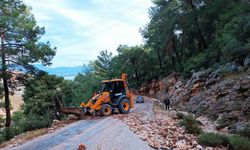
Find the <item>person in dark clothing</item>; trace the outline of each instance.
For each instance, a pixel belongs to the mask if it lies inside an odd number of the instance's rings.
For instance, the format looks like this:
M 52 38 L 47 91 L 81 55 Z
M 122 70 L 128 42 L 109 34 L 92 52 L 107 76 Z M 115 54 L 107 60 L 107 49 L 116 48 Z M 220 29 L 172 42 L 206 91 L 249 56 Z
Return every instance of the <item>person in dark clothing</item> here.
M 165 97 L 164 101 L 166 109 L 167 110 L 169 110 L 170 101 L 168 97 Z

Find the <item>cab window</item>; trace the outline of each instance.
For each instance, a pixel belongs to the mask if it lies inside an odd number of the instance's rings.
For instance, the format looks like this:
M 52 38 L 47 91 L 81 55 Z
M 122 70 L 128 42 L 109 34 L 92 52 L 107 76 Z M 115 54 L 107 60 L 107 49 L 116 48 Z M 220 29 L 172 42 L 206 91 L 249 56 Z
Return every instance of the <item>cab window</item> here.
M 125 90 L 124 85 L 122 81 L 116 81 L 118 82 L 114 82 L 114 93 L 121 93 L 125 94 Z

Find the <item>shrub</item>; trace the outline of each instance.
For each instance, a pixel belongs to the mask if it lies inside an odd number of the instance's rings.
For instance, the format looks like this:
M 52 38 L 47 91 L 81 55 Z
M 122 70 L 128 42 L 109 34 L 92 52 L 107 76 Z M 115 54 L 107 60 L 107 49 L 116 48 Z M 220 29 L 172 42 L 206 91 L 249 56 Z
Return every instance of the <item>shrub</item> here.
M 25 132 L 28 126 L 27 119 L 25 115 L 21 112 L 14 112 L 13 115 L 12 119 L 13 123 L 13 127 L 14 125 L 15 127 L 19 132 L 20 130 L 20 133 Z
M 3 127 L 5 128 L 1 128 L 0 133 L 0 143 L 4 143 L 2 142 L 9 140 L 15 136 L 15 135 L 20 134 L 16 128 L 12 127 Z
M 227 136 L 215 133 L 202 133 L 198 138 L 198 143 L 206 146 L 210 146 L 214 147 L 222 145 L 225 146 L 227 146 L 229 142 L 228 141 Z
M 246 137 L 250 139 L 250 127 L 247 127 L 243 129 L 239 131 L 238 130 L 238 134 L 241 136 Z
M 47 127 L 51 124 L 51 119 L 50 121 L 49 117 L 44 116 L 40 116 L 36 114 L 31 114 L 26 115 L 21 112 L 15 112 L 13 115 L 13 124 L 16 128 L 22 132 L 30 131 L 33 130 L 42 128 Z
M 231 149 L 236 150 L 249 150 L 250 148 L 250 140 L 248 138 L 244 137 L 236 136 L 237 135 L 228 136 L 215 133 L 202 133 L 198 138 L 198 140 L 199 144 L 203 144 L 202 145 L 215 147 L 218 146 L 227 146 L 229 145 Z
M 179 112 L 176 113 L 178 119 L 183 119 L 184 115 L 183 113 Z
M 0 143 L 5 142 L 3 141 L 7 141 L 14 137 L 14 136 L 22 133 L 23 131 L 24 133 L 24 127 L 23 127 L 26 123 L 25 116 L 20 112 L 14 112 L 12 118 L 12 120 L 13 122 L 11 127 L 4 127 L 3 125 L 0 131 Z
M 211 59 L 208 58 L 208 54 L 206 52 L 204 53 L 197 54 L 187 59 L 183 64 L 183 69 L 184 67 L 182 74 L 184 77 L 185 78 L 190 78 L 192 75 L 192 70 L 197 70 L 195 71 L 203 69 L 208 68 L 209 62 Z
M 15 136 L 21 134 L 21 133 L 33 130 L 42 128 L 47 127 L 51 124 L 51 120 L 47 118 L 50 118 L 46 116 L 41 116 L 34 114 L 30 114 L 26 115 L 21 112 L 14 112 L 13 115 L 12 119 L 13 122 L 11 127 L 4 127 L 0 129 L 0 143 L 9 140 Z
M 52 122 L 44 117 L 38 117 L 39 119 L 31 121 L 31 127 L 34 129 L 38 129 L 46 127 L 48 127 L 51 123 Z
M 48 117 L 44 116 L 39 116 L 35 114 L 29 114 L 26 119 L 27 121 L 25 125 L 25 131 L 29 131 L 42 128 L 47 127 L 51 124 L 51 120 Z
M 3 116 L 0 116 L 0 128 L 4 127 L 5 123 L 5 118 L 4 120 Z
M 233 136 L 229 136 L 228 138 L 230 147 L 234 150 L 249 150 L 250 148 L 250 140 L 247 138 L 234 135 Z
M 189 133 L 195 134 L 199 134 L 203 131 L 202 130 L 199 126 L 199 124 L 197 120 L 195 120 L 195 118 L 191 115 L 184 115 L 183 119 L 179 122 L 182 127 L 183 125 L 188 132 Z

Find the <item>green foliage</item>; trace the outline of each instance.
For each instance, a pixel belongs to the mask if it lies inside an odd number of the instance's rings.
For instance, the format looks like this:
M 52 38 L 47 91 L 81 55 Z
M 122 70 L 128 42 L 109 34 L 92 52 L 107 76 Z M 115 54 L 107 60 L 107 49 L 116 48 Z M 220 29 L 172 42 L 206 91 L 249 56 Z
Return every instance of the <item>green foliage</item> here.
M 90 63 L 91 67 L 95 70 L 95 74 L 99 76 L 99 77 L 106 78 L 112 78 L 113 72 L 112 63 L 111 63 L 113 56 L 112 58 L 112 53 L 108 53 L 108 51 L 106 50 L 100 52 L 100 56 L 96 56 L 98 57 L 98 59 Z
M 75 99 L 76 91 L 77 87 L 74 85 L 76 85 L 74 81 L 68 80 L 63 80 L 60 84 L 60 90 L 59 94 L 62 101 L 65 106 L 67 106 L 71 105 L 76 102 L 76 97 Z
M 136 88 L 142 84 L 144 82 L 150 81 L 151 79 L 156 78 L 159 72 L 159 69 L 155 63 L 153 58 L 150 56 L 151 52 L 151 50 L 144 49 L 142 46 L 137 46 L 129 47 L 125 45 L 120 45 L 117 49 L 118 55 L 112 60 L 116 77 L 120 77 L 123 72 L 127 74 L 128 74 L 128 79 L 130 86 Z
M 22 71 L 23 75 L 19 75 L 23 77 L 16 78 L 22 82 L 26 74 L 34 74 L 38 72 L 34 65 L 34 64 L 38 62 L 44 65 L 50 65 L 51 61 L 54 56 L 56 52 L 56 48 L 51 48 L 49 41 L 45 43 L 39 41 L 45 32 L 44 28 L 38 26 L 33 14 L 31 13 L 30 8 L 25 5 L 22 0 L 1 0 L 0 3 L 0 31 L 1 49 L 0 53 L 1 59 L 1 66 L 0 79 L 3 79 L 4 87 L 5 94 L 7 94 L 10 88 L 14 88 L 16 87 L 10 86 L 9 82 L 14 82 L 9 79 L 12 77 L 12 71 L 18 68 Z M 11 119 L 9 101 L 9 97 L 6 95 L 5 96 L 6 121 L 6 126 L 11 126 Z M 2 88 L 0 84 L 0 97 L 2 97 Z
M 40 117 L 46 117 L 49 122 L 55 118 L 59 119 L 59 117 L 56 112 L 58 112 L 60 108 L 60 106 L 66 98 L 68 99 L 72 95 L 69 95 L 71 89 L 69 87 L 68 82 L 64 81 L 62 77 L 58 77 L 54 75 L 49 75 L 46 73 L 42 73 L 37 76 L 35 76 L 32 78 L 26 83 L 24 92 L 23 97 L 24 104 L 23 107 L 24 114 L 29 117 L 27 118 L 32 118 L 34 114 Z
M 232 1 L 220 0 L 213 2 L 208 0 L 202 1 L 180 1 L 174 0 L 170 1 L 158 0 L 153 0 L 154 7 L 151 7 L 149 13 L 151 19 L 149 24 L 141 31 L 146 42 L 146 46 L 152 49 L 153 53 L 151 54 L 155 56 L 154 62 L 161 60 L 165 71 L 165 67 L 171 71 L 180 71 L 185 77 L 189 77 L 192 70 L 197 70 L 212 67 L 218 64 L 224 64 L 231 61 L 235 61 L 238 63 L 242 64 L 246 56 L 250 54 L 250 45 L 249 43 L 250 39 L 249 35 L 250 31 L 249 23 L 250 12 L 249 8 L 250 6 L 249 2 L 242 0 Z M 156 57 L 159 53 L 161 57 Z M 159 73 L 167 73 L 169 71 Z
M 179 123 L 180 125 L 185 127 L 186 131 L 189 133 L 195 134 L 199 134 L 202 133 L 202 130 L 199 126 L 199 124 L 197 120 L 191 115 L 185 115 L 181 121 Z
M 97 76 L 94 72 L 90 71 L 91 72 L 86 72 L 82 74 L 79 74 L 75 77 L 73 87 L 74 94 L 75 94 L 73 98 L 74 102 L 73 100 L 74 105 L 80 106 L 80 102 L 87 102 L 93 95 L 93 94 L 98 92 L 101 88 L 101 82 L 104 78 Z
M 210 146 L 215 147 L 223 145 L 223 146 L 227 146 L 227 145 L 229 142 L 227 136 L 215 133 L 201 133 L 198 138 L 198 143 L 206 146 Z
M 185 115 L 183 113 L 179 112 L 176 113 L 178 119 L 183 119 L 183 118 Z
M 250 147 L 250 140 L 247 138 L 234 135 L 230 135 L 228 136 L 220 134 L 214 133 L 202 133 L 198 138 L 199 145 L 200 144 L 207 146 L 217 147 L 222 146 L 228 146 L 228 145 L 234 150 L 248 150 Z
M 1 129 L 4 125 L 5 120 L 3 116 L 0 116 L 0 127 Z
M 184 77 L 190 77 L 192 75 L 190 71 L 193 70 L 195 71 L 200 70 L 206 68 L 209 60 L 208 61 L 206 53 L 201 53 L 201 54 L 194 56 L 188 59 L 183 65 L 184 68 L 183 73 Z
M 42 36 L 45 32 L 44 28 L 38 26 L 33 14 L 31 13 L 31 9 L 24 4 L 22 0 L 5 0 L 0 2 L 1 10 L 0 29 L 1 35 L 1 40 L 4 44 L 3 48 L 4 48 L 5 52 L 4 54 L 2 48 L 1 52 L 1 56 L 6 59 L 1 59 L 1 67 L 4 71 L 0 74 L 0 78 L 6 78 L 6 79 L 10 78 L 12 74 L 5 71 L 18 68 L 22 68 L 22 70 L 27 70 L 22 73 L 32 73 L 36 72 L 33 63 L 39 62 L 45 65 L 51 64 L 51 61 L 56 52 L 56 48 L 51 48 L 49 41 L 45 43 L 39 41 Z M 0 96 L 1 94 L 1 87 L 0 89 Z
M 0 83 L 0 99 L 2 99 L 4 95 L 3 92 L 4 89 L 2 83 Z M 1 107 L 1 106 L 0 105 L 0 107 Z
M 239 131 L 238 132 L 239 135 L 245 137 L 249 138 L 250 140 L 250 127 L 248 126 L 243 129 Z
M 62 103 L 67 106 L 71 105 L 78 106 L 82 101 L 86 102 L 92 95 L 100 89 L 100 82 L 105 79 L 120 78 L 121 73 L 127 73 L 130 87 L 137 88 L 146 83 L 175 71 L 181 72 L 184 77 L 191 77 L 192 70 L 196 71 L 233 61 L 242 64 L 246 56 L 250 56 L 250 5 L 248 1 L 242 0 L 229 1 L 225 0 L 209 1 L 210 0 L 196 1 L 192 0 L 188 1 L 170 0 L 172 1 L 160 0 L 153 0 L 154 6 L 149 9 L 150 22 L 141 31 L 145 41 L 145 45 L 141 46 L 132 46 L 120 45 L 117 49 L 118 55 L 114 56 L 106 50 L 101 52 L 97 59 L 85 67 L 83 73 L 77 75 L 74 81 L 66 81 L 59 77 L 42 73 L 33 76 L 25 85 L 25 90 L 23 96 L 24 103 L 23 112 L 18 112 L 14 114 L 13 119 L 14 126 L 9 128 L 4 128 L 1 132 L 0 139 L 8 139 L 19 133 L 36 129 L 48 126 L 53 119 L 57 117 L 58 106 Z M 55 53 L 55 48 L 51 48 L 50 43 L 43 43 L 38 41 L 45 32 L 44 28 L 38 27 L 33 15 L 28 7 L 20 0 L 5 0 L 0 2 L 1 10 L 0 26 L 2 30 L 6 31 L 4 40 L 6 52 L 8 59 L 6 65 L 1 66 L 1 69 L 10 70 L 18 66 L 26 70 L 27 75 L 38 71 L 32 66 L 36 62 L 40 62 L 45 65 L 49 65 Z M 190 133 L 200 134 L 202 131 L 198 123 L 193 116 L 177 113 L 178 118 L 183 119 L 179 122 Z M 217 134 L 202 134 L 199 138 L 203 144 L 212 145 L 224 145 L 225 137 Z M 248 146 L 246 140 L 232 135 L 228 143 L 235 149 L 243 149 Z M 249 128 L 238 134 L 249 137 Z M 6 72 L 5 74 L 1 73 L 0 78 L 9 78 L 12 76 Z M 0 98 L 3 97 L 3 88 L 0 82 Z M 220 125 L 225 126 L 226 120 L 222 120 Z M 243 143 L 239 144 L 242 139 Z
M 229 136 L 228 138 L 230 147 L 234 150 L 249 150 L 250 146 L 250 140 L 248 138 L 232 135 L 234 136 Z
M 63 102 L 67 103 L 71 96 L 73 98 L 71 85 L 73 81 L 65 81 L 62 77 L 58 77 L 54 75 L 49 75 L 44 72 L 40 72 L 40 74 L 32 77 L 26 82 L 24 91 L 23 95 L 23 99 L 24 103 L 22 111 L 13 113 L 13 119 L 11 127 L 2 128 L 0 132 L 0 142 L 8 140 L 21 133 L 42 128 L 50 126 L 54 118 L 60 119 L 60 116 L 56 115 L 60 106 Z
M 49 120 L 48 116 L 39 116 L 35 114 L 30 114 L 26 115 L 22 112 L 14 112 L 13 117 L 13 122 L 11 127 L 5 127 L 1 128 L 0 133 L 0 143 L 7 141 L 17 135 L 21 134 L 21 133 L 33 130 L 42 128 L 47 127 L 51 124 L 51 120 Z
M 26 115 L 22 112 L 15 112 L 13 115 L 13 123 L 16 130 L 20 133 L 33 130 L 42 128 L 47 127 L 51 124 L 51 120 L 45 115 L 46 116 L 39 116 L 36 114 L 30 114 Z
M 5 141 L 9 140 L 15 136 L 16 135 L 21 133 L 17 133 L 19 132 L 13 127 L 3 127 L 5 128 L 1 128 L 0 133 L 0 143 L 4 142 Z
M 144 46 L 132 46 L 120 45 L 117 49 L 118 55 L 114 56 L 106 50 L 100 52 L 98 59 L 90 63 L 88 68 L 91 68 L 91 73 L 79 75 L 74 88 L 76 101 L 82 98 L 86 99 L 89 96 L 98 88 L 100 80 L 120 77 L 121 73 L 124 72 L 128 74 L 128 78 L 131 88 L 139 88 L 142 84 L 151 82 L 151 80 L 164 76 L 174 71 L 180 72 L 183 76 L 187 78 L 191 76 L 193 71 L 209 68 L 215 68 L 228 62 L 234 61 L 241 64 L 250 53 L 249 20 L 249 3 L 244 0 L 230 1 L 225 0 L 211 1 L 207 0 L 201 1 L 183 1 L 173 0 L 169 1 L 161 0 L 153 0 L 154 6 L 149 9 L 150 22 L 144 28 L 140 30 L 145 42 Z M 90 83 L 98 85 L 97 87 L 93 87 Z M 91 90 L 86 90 L 89 86 Z
M 8 57 L 8 62 L 12 65 L 8 65 L 7 68 L 15 67 L 16 65 L 21 66 L 27 69 L 29 68 L 30 63 L 34 63 L 39 61 L 45 64 L 49 64 L 55 54 L 55 47 L 53 50 L 50 46 L 49 42 L 45 43 L 39 42 L 38 41 L 45 32 L 45 28 L 37 26 L 37 23 L 30 9 L 20 0 L 6 0 L 0 2 L 1 10 L 1 21 L 0 19 L 1 33 L 3 30 L 5 35 L 4 42 L 6 43 L 5 47 Z

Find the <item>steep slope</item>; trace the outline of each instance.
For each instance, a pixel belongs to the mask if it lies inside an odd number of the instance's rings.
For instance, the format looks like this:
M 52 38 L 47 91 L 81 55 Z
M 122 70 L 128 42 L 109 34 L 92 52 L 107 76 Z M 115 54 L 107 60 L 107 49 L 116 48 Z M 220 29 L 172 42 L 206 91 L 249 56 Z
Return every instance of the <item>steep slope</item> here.
M 233 72 L 223 72 L 219 69 L 215 71 L 211 71 L 211 69 L 206 70 L 193 73 L 192 77 L 188 80 L 183 80 L 180 74 L 176 73 L 173 73 L 160 81 L 155 81 L 148 87 L 142 89 L 141 92 L 144 92 L 153 95 L 160 100 L 164 99 L 165 96 L 170 97 L 171 105 L 174 109 L 187 111 L 193 113 L 198 116 L 206 116 L 210 119 L 216 122 L 218 130 L 226 127 L 230 133 L 234 133 L 250 125 L 250 69 L 246 66 L 244 66 Z

